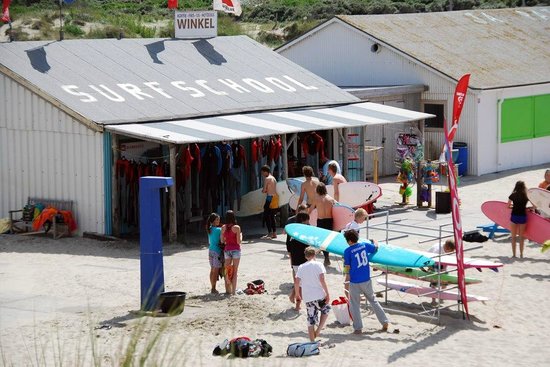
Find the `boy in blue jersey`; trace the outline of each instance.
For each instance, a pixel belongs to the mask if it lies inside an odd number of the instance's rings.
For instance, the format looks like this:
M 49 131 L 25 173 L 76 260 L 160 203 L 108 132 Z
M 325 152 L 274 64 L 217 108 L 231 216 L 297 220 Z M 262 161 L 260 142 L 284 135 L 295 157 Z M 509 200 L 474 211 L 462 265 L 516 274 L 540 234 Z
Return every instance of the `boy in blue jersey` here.
M 360 301 L 361 293 L 363 293 L 373 309 L 379 321 L 382 325 L 382 331 L 387 331 L 389 324 L 388 318 L 379 303 L 376 299 L 374 294 L 370 277 L 370 271 L 368 255 L 376 252 L 378 248 L 375 240 L 373 243 L 365 242 L 358 243 L 358 233 L 354 230 L 348 230 L 343 234 L 349 246 L 344 252 L 344 270 L 346 283 L 345 287 L 348 292 L 350 301 L 350 310 L 353 321 L 354 334 L 361 334 L 363 325 L 360 313 Z

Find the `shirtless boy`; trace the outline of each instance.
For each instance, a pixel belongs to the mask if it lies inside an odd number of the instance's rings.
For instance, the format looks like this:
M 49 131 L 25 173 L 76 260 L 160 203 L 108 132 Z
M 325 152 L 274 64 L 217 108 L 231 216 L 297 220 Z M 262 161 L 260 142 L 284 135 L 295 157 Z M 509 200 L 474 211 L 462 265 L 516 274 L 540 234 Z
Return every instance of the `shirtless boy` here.
M 348 182 L 347 181 L 341 174 L 337 173 L 337 165 L 333 162 L 331 162 L 328 167 L 328 173 L 333 177 L 332 182 L 332 183 L 334 187 L 334 199 L 339 202 L 339 184 L 344 183 Z
M 316 188 L 316 192 L 315 199 L 313 203 L 309 209 L 310 214 L 314 209 L 317 209 L 318 216 L 317 223 L 317 227 L 331 230 L 333 229 L 333 225 L 332 208 L 336 202 L 334 198 L 327 194 L 327 190 L 325 184 L 319 183 Z M 327 251 L 323 251 L 324 257 L 325 258 L 324 263 L 325 267 L 330 265 L 329 253 Z
M 276 179 L 272 175 L 270 171 L 270 167 L 266 165 L 261 167 L 261 173 L 264 178 L 264 185 L 262 191 L 264 193 L 266 193 L 266 199 L 263 207 L 264 211 L 263 213 L 266 224 L 268 230 L 268 234 L 261 238 L 277 238 L 276 232 L 275 215 L 274 211 L 278 208 L 278 196 L 276 192 Z
M 301 185 L 301 192 L 298 201 L 299 206 L 304 200 L 304 196 L 307 195 L 307 207 L 311 206 L 314 200 L 316 192 L 317 182 L 313 180 L 313 168 L 309 166 L 305 166 L 302 168 L 302 172 L 305 177 L 305 181 Z

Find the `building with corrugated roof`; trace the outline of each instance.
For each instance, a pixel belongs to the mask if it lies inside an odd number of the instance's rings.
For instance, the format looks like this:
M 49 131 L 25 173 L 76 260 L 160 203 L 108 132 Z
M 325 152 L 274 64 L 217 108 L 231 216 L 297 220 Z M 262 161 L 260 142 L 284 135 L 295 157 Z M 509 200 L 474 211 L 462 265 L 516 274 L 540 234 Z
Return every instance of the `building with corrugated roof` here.
M 408 121 L 421 123 L 432 115 L 366 103 L 245 36 L 195 40 L 155 39 L 122 39 L 15 42 L 0 44 L 0 202 L 0 217 L 6 217 L 9 211 L 23 208 L 28 197 L 72 201 L 79 231 L 112 234 L 128 233 L 138 228 L 138 178 L 144 175 L 171 176 L 176 183 L 163 197 L 163 228 L 173 241 L 178 231 L 215 210 L 221 213 L 235 205 L 234 196 L 257 189 L 260 178 L 254 176 L 261 164 L 270 164 L 280 180 L 289 176 L 288 156 L 301 151 L 298 134 L 317 132 L 328 142 L 349 127 Z M 326 143 L 328 156 L 343 146 L 338 139 L 336 146 Z M 262 150 L 252 154 L 252 150 L 260 142 Z M 231 154 L 220 155 L 231 144 Z M 278 151 L 280 160 L 271 159 Z
M 487 9 L 433 13 L 375 15 L 337 16 L 321 24 L 300 37 L 275 50 L 294 62 L 363 99 L 431 113 L 439 117 L 426 122 L 424 134 L 425 156 L 429 159 L 437 159 L 444 143 L 443 119 L 451 120 L 454 88 L 462 75 L 471 74 L 470 84 L 455 140 L 466 155 L 459 168 L 462 173 L 477 175 L 550 162 L 550 6 L 533 8 Z M 372 145 L 384 146 L 383 173 L 388 174 L 395 172 L 392 160 L 395 150 L 395 126 L 366 127 Z

